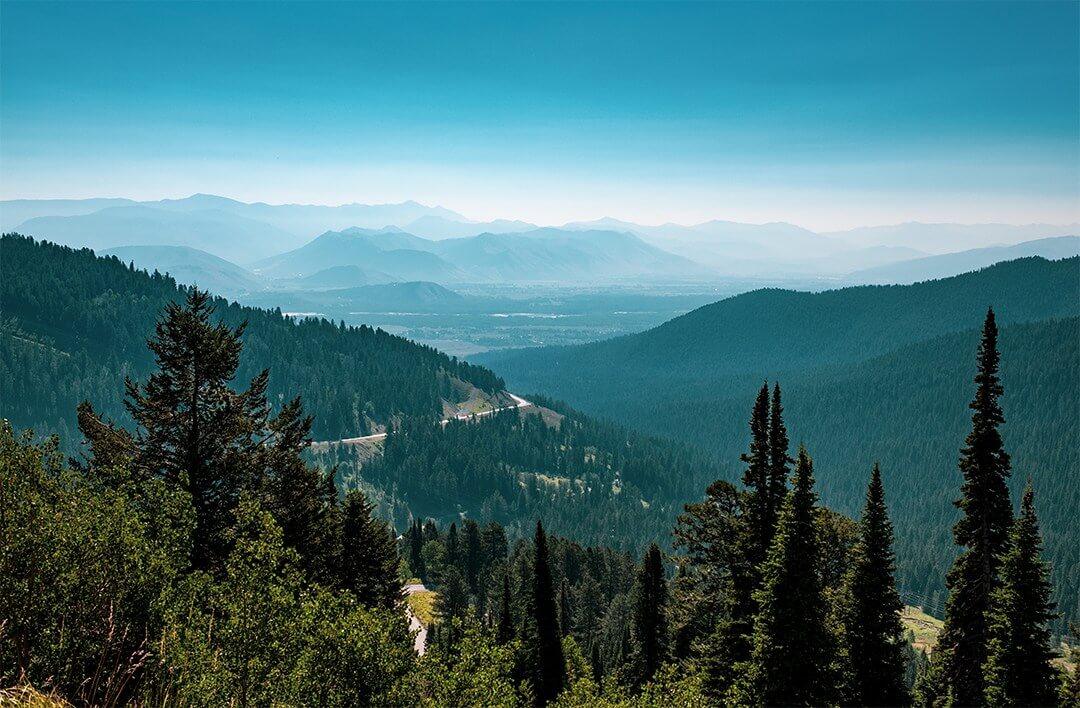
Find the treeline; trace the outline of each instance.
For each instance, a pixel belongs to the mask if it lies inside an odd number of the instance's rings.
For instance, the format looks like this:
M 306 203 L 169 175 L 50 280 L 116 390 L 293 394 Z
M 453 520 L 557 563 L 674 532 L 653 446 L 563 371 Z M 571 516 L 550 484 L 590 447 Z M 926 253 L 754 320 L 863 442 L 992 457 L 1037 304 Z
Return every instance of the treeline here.
M 144 342 L 158 314 L 169 303 L 183 301 L 187 291 L 168 276 L 137 270 L 113 257 L 97 257 L 88 249 L 76 250 L 8 233 L 0 241 L 0 303 L 0 374 L 3 414 L 17 425 L 58 433 L 66 443 L 77 440 L 74 407 L 83 400 L 91 399 L 104 415 L 130 426 L 132 422 L 122 404 L 124 378 L 144 378 L 154 366 Z M 504 389 L 503 381 L 488 370 L 447 356 L 435 350 L 368 327 L 348 327 L 321 319 L 292 320 L 277 312 L 244 307 L 216 298 L 215 303 L 220 319 L 233 327 L 247 321 L 244 342 L 249 355 L 236 370 L 239 381 L 250 381 L 267 365 L 275 372 L 266 389 L 274 404 L 300 394 L 308 407 L 321 413 L 312 430 L 317 439 L 335 439 L 368 433 L 373 426 L 390 424 L 403 416 L 442 416 L 442 399 L 458 401 L 468 397 L 461 381 L 493 394 Z
M 586 542 L 631 550 L 643 548 L 649 541 L 666 535 L 682 501 L 693 496 L 702 476 L 719 477 L 722 470 L 703 453 L 588 418 L 561 406 L 554 417 L 550 412 L 508 410 L 474 421 L 453 421 L 442 427 L 429 420 L 405 421 L 397 433 L 386 438 L 381 455 L 366 458 L 345 446 L 335 446 L 314 458 L 322 465 L 337 468 L 339 482 L 346 486 L 364 486 L 378 502 L 383 513 L 402 529 L 413 518 L 431 518 L 447 524 L 460 514 L 504 524 L 511 538 L 531 537 L 533 520 L 542 515 L 551 531 Z M 538 398 L 537 405 L 555 405 Z

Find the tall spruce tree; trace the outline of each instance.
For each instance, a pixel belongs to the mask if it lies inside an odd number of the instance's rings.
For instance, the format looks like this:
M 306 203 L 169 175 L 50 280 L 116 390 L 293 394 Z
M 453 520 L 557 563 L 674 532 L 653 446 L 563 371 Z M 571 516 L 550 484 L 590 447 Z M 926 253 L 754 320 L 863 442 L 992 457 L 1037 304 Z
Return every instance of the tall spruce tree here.
M 769 389 L 766 382 L 760 389 L 754 404 L 750 421 L 751 434 L 750 451 L 740 457 L 747 465 L 742 481 L 746 488 L 744 511 L 748 534 L 746 550 L 750 566 L 755 568 L 765 559 L 773 525 L 770 512 L 770 473 L 769 422 Z
M 115 463 L 130 466 L 137 478 L 158 477 L 190 494 L 196 517 L 191 561 L 195 568 L 220 572 L 229 544 L 226 531 L 232 524 L 234 508 L 242 490 L 258 494 L 286 532 L 285 542 L 300 552 L 305 569 L 317 579 L 325 580 L 336 554 L 334 507 L 336 496 L 332 481 L 302 459 L 312 420 L 304 415 L 298 398 L 291 401 L 274 417 L 266 393 L 269 371 L 263 370 L 241 392 L 231 388 L 239 365 L 245 324 L 232 328 L 213 322 L 214 306 L 209 294 L 193 287 L 184 304 L 170 303 L 156 323 L 154 335 L 147 343 L 155 358 L 157 369 L 143 385 L 127 379 L 125 405 L 136 425 L 134 436 L 101 419 L 87 402 L 79 407 L 79 426 L 90 448 L 89 470 L 103 471 Z
M 496 637 L 499 644 L 507 644 L 515 638 L 515 628 L 510 587 L 510 575 L 509 568 L 505 568 L 502 577 L 502 590 Z
M 845 585 L 845 598 L 849 604 L 844 618 L 846 647 L 851 669 L 851 695 L 847 698 L 852 705 L 873 706 L 894 706 L 906 704 L 909 700 L 905 683 L 904 639 L 900 615 L 902 604 L 895 583 L 895 561 L 893 551 L 893 529 L 888 516 L 879 466 L 875 463 L 860 524 L 860 538 L 853 550 L 853 561 Z
M 352 490 L 346 496 L 343 504 L 342 517 L 341 586 L 355 594 L 361 603 L 368 607 L 396 609 L 401 602 L 403 590 L 399 574 L 399 557 L 397 543 L 392 529 L 384 522 L 373 516 L 374 507 L 360 490 Z
M 992 593 L 998 582 L 999 559 L 1006 547 L 1013 514 L 1006 480 L 1010 473 L 1010 459 L 1003 446 L 999 428 L 1005 421 L 998 400 L 1003 393 L 999 378 L 998 331 L 992 307 L 986 316 L 977 358 L 976 393 L 970 407 L 973 411 L 971 431 L 962 450 L 959 465 L 963 478 L 961 497 L 956 503 L 963 516 L 954 527 L 954 541 L 964 548 L 947 575 L 946 584 L 949 591 L 944 630 L 938 647 L 945 652 L 944 676 L 953 701 L 958 705 L 976 705 L 983 701 L 985 689 L 983 667 L 988 655 L 987 617 Z
M 634 603 L 631 629 L 632 649 L 630 664 L 633 685 L 640 687 L 651 679 L 668 655 L 667 590 L 662 558 L 660 550 L 656 544 L 650 544 L 638 571 L 634 589 Z
M 528 648 L 533 662 L 531 669 L 536 699 L 541 704 L 549 704 L 562 690 L 565 683 L 565 662 L 559 630 L 558 615 L 550 566 L 547 541 L 542 522 L 538 520 L 535 536 L 531 594 L 529 600 L 531 615 L 530 639 L 534 646 Z
M 563 577 L 560 583 L 558 605 L 560 633 L 563 637 L 573 634 L 573 613 L 570 596 L 570 584 L 566 577 Z
M 769 442 L 769 474 L 767 518 L 769 525 L 768 541 L 770 545 L 778 517 L 788 490 L 787 483 L 790 472 L 790 464 L 795 461 L 789 455 L 790 444 L 783 416 L 780 383 L 774 383 L 770 411 Z
M 833 666 L 835 655 L 834 640 L 826 623 L 826 603 L 817 563 L 819 552 L 815 522 L 816 508 L 812 462 L 804 448 L 798 454 L 793 490 L 789 495 L 781 512 L 774 540 L 762 570 L 762 587 L 755 594 L 758 611 L 754 623 L 751 658 L 739 666 L 743 674 L 734 686 L 729 699 L 739 705 L 817 706 L 829 704 L 837 698 L 837 683 Z
M 1056 615 L 1051 595 L 1048 564 L 1041 559 L 1041 539 L 1033 499 L 1033 490 L 1029 480 L 1024 492 L 1020 515 L 1012 525 L 1008 547 L 1000 563 L 1001 584 L 993 592 L 991 600 L 988 655 L 984 670 L 987 684 L 985 696 L 986 704 L 994 706 L 1052 706 L 1056 704 L 1057 674 L 1050 662 L 1053 657 L 1048 624 Z

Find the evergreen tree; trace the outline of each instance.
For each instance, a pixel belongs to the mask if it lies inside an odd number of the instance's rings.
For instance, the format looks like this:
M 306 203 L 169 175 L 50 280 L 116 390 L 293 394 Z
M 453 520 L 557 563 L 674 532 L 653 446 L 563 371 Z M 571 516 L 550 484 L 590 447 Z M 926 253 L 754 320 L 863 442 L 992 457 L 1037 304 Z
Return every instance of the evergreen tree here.
M 850 703 L 864 706 L 895 706 L 907 703 L 908 699 L 904 678 L 905 673 L 903 628 L 900 619 L 902 605 L 895 583 L 895 562 L 892 548 L 893 530 L 887 512 L 879 467 L 875 463 L 860 524 L 860 539 L 853 550 L 853 564 L 846 580 L 845 597 L 849 604 L 844 621 L 844 634 L 852 675 Z
M 155 325 L 155 334 L 148 342 L 158 367 L 142 387 L 128 378 L 126 408 L 138 426 L 134 454 L 136 468 L 176 484 L 191 494 L 197 522 L 193 540 L 193 566 L 204 569 L 219 565 L 228 549 L 224 533 L 231 523 L 233 510 L 242 489 L 253 480 L 252 460 L 247 453 L 268 411 L 266 392 L 268 374 L 265 370 L 254 378 L 246 391 L 236 392 L 229 387 L 238 369 L 244 323 L 234 329 L 210 322 L 214 308 L 207 293 L 193 288 L 187 296 L 186 307 L 171 302 Z
M 455 566 L 448 566 L 442 576 L 435 602 L 435 612 L 446 631 L 450 631 L 451 620 L 464 618 L 468 610 L 469 602 L 468 588 L 463 573 Z
M 770 545 L 777 520 L 787 493 L 787 483 L 790 472 L 790 465 L 793 461 L 789 454 L 789 441 L 786 426 L 783 420 L 783 411 L 780 385 L 776 382 L 773 389 L 770 411 L 769 444 L 769 505 L 767 509 L 767 516 L 770 527 L 768 539 Z
M 1041 560 L 1041 538 L 1033 501 L 1033 490 L 1029 480 L 1024 492 L 1020 516 L 1012 525 L 1007 549 L 1000 562 L 1001 584 L 993 592 L 991 600 L 988 657 L 984 670 L 986 685 L 985 701 L 992 706 L 1053 706 L 1056 702 L 1057 675 L 1050 661 L 1053 657 L 1048 622 L 1055 617 L 1054 604 L 1050 599 L 1051 589 L 1048 564 Z
M 427 580 L 427 574 L 422 553 L 423 545 L 424 542 L 422 525 L 419 519 L 415 519 L 411 525 L 408 534 L 408 560 L 411 571 L 414 575 L 422 580 Z
M 746 488 L 744 510 L 748 533 L 746 552 L 750 566 L 756 568 L 765 558 L 773 525 L 770 518 L 770 492 L 769 401 L 769 390 L 766 382 L 760 389 L 754 404 L 750 421 L 751 433 L 750 452 L 740 457 L 747 465 L 742 481 Z
M 461 557 L 458 533 L 456 523 L 451 523 L 447 535 L 445 547 L 446 549 L 446 564 L 452 566 L 461 566 Z
M 464 565 L 466 581 L 471 593 L 477 594 L 479 589 L 478 581 L 482 568 L 482 549 L 480 528 L 476 521 L 469 519 L 464 523 Z
M 637 575 L 634 591 L 634 604 L 631 629 L 633 644 L 631 660 L 632 681 L 638 687 L 650 681 L 668 655 L 667 590 L 662 558 L 660 550 L 656 544 L 651 544 L 643 559 Z
M 560 582 L 558 611 L 559 609 L 559 623 L 561 635 L 564 637 L 572 634 L 573 630 L 573 612 L 570 597 L 570 584 L 565 576 Z
M 732 700 L 737 704 L 776 705 L 825 705 L 836 699 L 836 682 L 832 666 L 835 654 L 834 642 L 826 623 L 826 603 L 817 565 L 819 550 L 815 525 L 816 507 L 812 463 L 805 449 L 799 449 L 793 491 L 789 494 L 781 513 L 774 540 L 763 568 L 762 587 L 754 594 L 759 611 L 755 618 L 750 661 L 742 663 L 743 676 L 733 688 Z
M 965 549 L 957 558 L 947 576 L 946 584 L 949 590 L 944 631 L 939 646 L 945 653 L 945 676 L 954 702 L 959 705 L 976 705 L 983 700 L 985 687 L 982 668 L 987 658 L 987 620 L 991 594 L 998 582 L 999 559 L 1007 544 L 1012 512 L 1006 481 L 1010 473 L 1010 459 L 1003 446 L 999 428 L 1005 421 L 998 400 L 1003 392 L 998 376 L 999 356 L 997 345 L 998 332 L 993 311 L 989 309 L 985 321 L 978 356 L 975 396 L 969 407 L 973 410 L 971 431 L 961 452 L 960 467 L 963 478 L 961 499 L 955 503 L 963 515 L 954 528 L 954 541 Z
M 510 586 L 510 574 L 508 569 L 503 573 L 502 582 L 502 588 L 500 608 L 496 637 L 499 644 L 505 645 L 512 641 L 515 637 L 515 628 L 512 608 Z
M 309 443 L 312 417 L 303 415 L 300 399 L 296 398 L 285 404 L 278 416 L 269 422 L 269 430 L 275 444 L 261 446 L 258 451 L 262 458 L 259 465 L 266 471 L 262 486 L 264 508 L 272 514 L 282 530 L 284 544 L 299 552 L 301 568 L 310 579 L 331 585 L 336 578 L 340 543 L 337 502 L 338 491 L 334 481 L 335 470 L 324 471 L 305 462 L 303 454 Z
M 531 667 L 536 699 L 541 704 L 546 704 L 554 699 L 561 691 L 565 682 L 565 664 L 558 624 L 558 618 L 547 541 L 542 522 L 538 520 L 536 529 L 532 578 L 532 591 L 529 600 L 531 615 L 530 639 L 534 645 L 528 648 L 534 662 Z
M 397 543 L 392 528 L 372 515 L 374 507 L 360 490 L 352 490 L 346 496 L 343 504 L 342 515 L 341 586 L 355 594 L 361 603 L 367 607 L 394 609 L 398 607 L 402 597 L 402 585 L 398 574 L 399 560 Z

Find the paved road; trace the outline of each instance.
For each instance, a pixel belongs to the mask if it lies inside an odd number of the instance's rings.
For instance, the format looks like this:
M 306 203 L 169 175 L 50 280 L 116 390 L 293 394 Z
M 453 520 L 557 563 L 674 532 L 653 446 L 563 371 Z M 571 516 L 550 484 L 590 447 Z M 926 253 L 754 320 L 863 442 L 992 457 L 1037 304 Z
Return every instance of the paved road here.
M 414 649 L 419 655 L 423 655 L 425 651 L 427 633 L 427 629 L 412 612 L 407 606 L 407 611 L 410 622 L 410 630 L 417 632 L 414 642 Z M 409 595 L 419 592 L 426 591 L 426 587 L 421 583 L 411 584 L 405 586 L 405 593 Z
M 533 404 L 528 401 L 512 393 L 506 392 L 509 397 L 514 400 L 514 405 L 505 406 L 471 414 L 461 413 L 454 417 L 441 420 L 439 424 L 446 425 L 452 420 L 468 420 L 491 415 L 497 412 L 525 407 Z M 343 439 L 334 441 L 324 441 L 311 443 L 315 445 L 328 444 L 343 444 L 347 445 L 382 440 L 386 438 L 389 433 L 379 433 L 370 435 Z

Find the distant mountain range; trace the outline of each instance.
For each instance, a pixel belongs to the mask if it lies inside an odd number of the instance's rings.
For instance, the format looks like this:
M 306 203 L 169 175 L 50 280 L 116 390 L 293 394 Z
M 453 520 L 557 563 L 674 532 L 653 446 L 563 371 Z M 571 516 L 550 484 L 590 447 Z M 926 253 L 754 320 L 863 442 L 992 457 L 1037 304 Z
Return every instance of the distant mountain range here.
M 928 266 L 927 277 L 963 266 L 964 258 L 952 266 L 913 263 L 891 271 L 888 266 L 958 251 L 1011 245 L 1053 237 L 1080 235 L 1080 225 L 983 225 L 910 223 L 819 233 L 788 223 L 747 224 L 718 220 L 692 225 L 645 225 L 609 218 L 545 228 L 519 220 L 472 221 L 451 210 L 410 201 L 382 205 L 349 204 L 338 206 L 248 203 L 213 195 L 197 194 L 186 198 L 138 202 L 129 199 L 17 200 L 0 202 L 0 224 L 5 232 L 16 231 L 66 245 L 100 250 L 125 246 L 179 246 L 195 248 L 235 263 L 251 264 L 270 278 L 307 278 L 334 266 L 355 265 L 368 273 L 347 286 L 399 280 L 428 280 L 438 282 L 571 282 L 575 284 L 638 279 L 653 281 L 696 279 L 705 282 L 723 278 L 795 279 L 810 278 L 847 282 L 886 282 L 893 272 L 900 283 L 919 276 L 920 269 Z M 354 235 L 361 231 L 381 233 L 379 240 L 346 244 L 346 260 L 335 260 L 325 250 L 330 232 Z
M 303 278 L 334 266 L 351 266 L 387 273 L 403 280 L 426 280 L 444 283 L 465 282 L 589 282 L 626 279 L 707 279 L 713 275 L 708 269 L 689 260 L 649 245 L 633 234 L 613 231 L 577 231 L 548 228 L 516 233 L 484 233 L 476 236 L 435 241 L 392 230 L 377 231 L 353 228 L 338 232 L 327 232 L 300 248 L 252 264 L 252 269 L 262 276 L 277 279 Z
M 1061 236 L 1024 242 L 1018 245 L 982 248 L 921 258 L 883 265 L 851 273 L 846 280 L 852 283 L 865 284 L 909 284 L 921 281 L 945 278 L 1018 258 L 1037 256 L 1049 259 L 1061 259 L 1080 255 L 1080 236 Z

